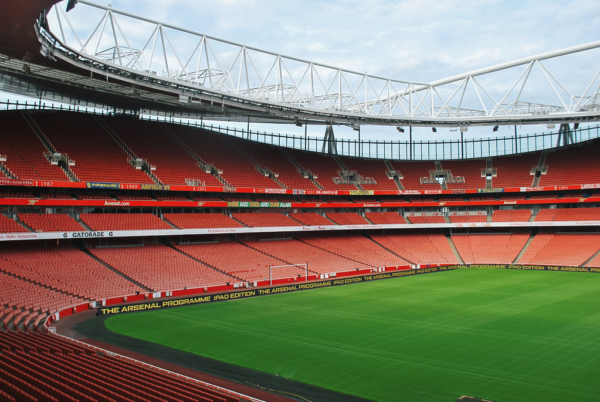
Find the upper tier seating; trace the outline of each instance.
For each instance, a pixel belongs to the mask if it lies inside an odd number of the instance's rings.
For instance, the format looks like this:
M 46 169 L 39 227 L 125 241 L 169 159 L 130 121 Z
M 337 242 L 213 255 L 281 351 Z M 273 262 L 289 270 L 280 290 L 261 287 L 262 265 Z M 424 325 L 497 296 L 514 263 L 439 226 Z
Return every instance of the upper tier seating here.
M 486 168 L 486 161 L 483 159 L 478 159 L 476 160 L 452 161 L 442 161 L 441 163 L 443 170 L 450 170 L 453 176 L 454 177 L 461 176 L 465 178 L 465 183 L 447 183 L 448 189 L 461 189 L 486 188 L 486 178 L 481 176 L 481 170 Z
M 155 291 L 198 288 L 217 285 L 221 285 L 232 282 L 232 278 L 224 274 L 204 265 L 173 249 L 164 245 L 146 245 L 142 247 L 131 247 L 97 248 L 89 250 L 92 254 L 128 277 Z
M 410 265 L 410 263 L 386 250 L 366 237 L 358 235 L 348 235 L 344 236 L 332 234 L 328 236 L 306 236 L 301 238 L 300 241 L 334 254 L 368 265 L 380 267 L 389 266 Z
M 180 229 L 205 228 L 219 228 L 244 227 L 240 223 L 229 217 L 220 213 L 202 213 L 198 214 L 192 213 L 165 213 L 164 218 Z
M 121 139 L 135 154 L 139 158 L 145 159 L 157 169 L 153 172 L 164 184 L 181 185 L 186 185 L 186 179 L 197 180 L 203 185 L 220 187 L 224 185 L 210 174 L 206 173 L 197 165 L 197 161 L 184 149 L 156 122 L 141 121 L 129 118 L 105 119 L 108 124 Z
M 407 223 L 401 215 L 396 212 L 366 212 L 365 214 L 366 218 L 374 224 L 405 224 Z
M 535 221 L 595 221 L 600 220 L 600 208 L 564 208 L 560 209 L 544 209 L 540 210 L 535 219 Z
M 173 125 L 169 125 L 170 129 L 201 158 L 206 162 L 213 165 L 223 172 L 220 176 L 224 178 L 228 183 L 234 187 L 261 188 L 281 188 L 277 183 L 270 178 L 263 175 L 258 172 L 253 164 L 242 155 L 227 140 L 226 135 L 212 133 L 204 130 L 200 130 L 182 126 Z M 222 187 L 224 184 L 218 184 Z
M 308 226 L 325 226 L 336 225 L 332 222 L 326 218 L 314 212 L 307 212 L 305 213 L 290 213 L 290 217 L 291 217 L 299 222 L 303 225 Z
M 400 255 L 404 259 L 414 264 L 457 264 L 458 262 L 446 238 L 443 234 L 414 234 L 375 234 L 370 236 L 376 241 L 396 254 Z
M 232 217 L 238 221 L 249 227 L 266 227 L 303 226 L 293 219 L 285 215 L 277 213 L 232 213 Z
M 156 216 L 151 214 L 130 214 L 119 213 L 115 214 L 81 214 L 80 219 L 93 230 L 98 231 L 123 230 L 150 230 L 173 229 L 170 225 Z
M 333 221 L 339 225 L 368 225 L 371 224 L 361 216 L 354 212 L 343 213 L 327 212 L 326 214 L 327 218 Z
M 74 232 L 86 230 L 78 222 L 66 214 L 19 214 L 18 216 L 21 221 L 37 232 L 63 232 L 72 231 Z
M 26 244 L 21 244 L 17 246 L 5 247 L 0 248 L 0 270 L 4 271 L 33 282 L 69 293 L 83 299 L 92 300 L 98 300 L 108 297 L 132 294 L 136 291 L 144 291 L 144 290 L 106 267 L 85 253 L 71 246 L 51 247 L 33 247 Z
M 127 160 L 128 156 L 125 152 L 98 123 L 93 116 L 80 113 L 57 114 L 43 113 L 32 116 L 46 136 L 60 153 L 68 155 L 70 159 L 77 163 L 71 169 L 81 181 L 121 182 L 128 183 L 153 183 L 146 173 L 134 168 Z
M 338 172 L 342 170 L 341 168 L 332 156 L 313 153 L 291 149 L 287 149 L 287 151 L 292 157 L 303 169 L 308 170 L 317 176 L 316 181 L 327 190 L 357 190 L 356 186 L 352 184 L 336 184 L 333 182 L 333 178 L 341 178 Z
M 5 215 L 0 214 L 0 233 L 16 233 L 29 232 L 27 229 L 12 219 L 7 218 Z
M 239 402 L 240 398 L 166 371 L 115 356 L 110 356 L 56 335 L 46 334 L 28 334 L 16 332 L 0 332 L 0 378 L 0 399 L 4 401 L 16 400 L 21 401 L 121 401 L 168 401 Z
M 383 160 L 374 160 L 355 158 L 342 157 L 340 158 L 349 171 L 356 171 L 364 178 L 369 177 L 373 178 L 378 184 L 362 184 L 361 186 L 366 190 L 387 190 L 398 191 L 399 189 L 394 180 L 389 178 L 386 174 L 388 169 Z
M 530 219 L 532 214 L 530 209 L 521 209 L 517 210 L 494 210 L 492 216 L 492 222 L 526 222 Z
M 430 171 L 436 169 L 434 162 L 407 162 L 391 161 L 392 165 L 399 174 L 403 176 L 401 183 L 406 190 L 440 190 L 441 188 L 440 184 L 436 183 L 432 184 L 421 184 L 419 180 L 423 177 L 430 178 Z
M 286 262 L 265 254 L 236 242 L 221 242 L 212 244 L 182 244 L 174 246 L 179 250 L 240 280 L 251 282 L 257 281 L 261 281 L 269 279 L 269 265 L 276 266 L 287 265 Z M 295 278 L 299 274 L 304 275 L 304 270 L 293 267 L 279 268 L 272 271 L 272 279 L 287 278 Z
M 554 152 L 548 152 L 545 164 L 548 168 L 546 175 L 542 175 L 540 181 L 540 186 L 568 185 L 579 184 L 587 184 L 600 183 L 600 165 L 598 161 L 598 155 L 600 148 L 597 143 L 588 143 L 583 146 L 577 146 L 566 149 L 561 149 Z
M 529 238 L 529 234 L 523 233 L 517 234 L 483 234 L 479 235 L 453 234 L 452 239 L 459 253 L 466 264 L 479 264 L 483 263 L 496 264 L 512 264 Z
M 538 164 L 539 157 L 540 153 L 534 153 L 517 156 L 505 157 L 496 157 L 492 159 L 492 167 L 497 170 L 497 176 L 492 178 L 492 184 L 494 188 L 525 187 L 531 187 L 534 177 L 531 173 L 531 169 Z
M 7 156 L 7 161 L 1 163 L 9 168 L 18 179 L 38 179 L 58 181 L 69 181 L 69 179 L 60 167 L 51 165 L 44 155 L 48 151 L 36 135 L 23 117 L 18 113 L 0 113 L 0 145 L 0 153 Z
M 233 142 L 252 158 L 261 166 L 270 169 L 273 173 L 278 174 L 278 180 L 284 184 L 287 188 L 292 189 L 317 190 L 318 188 L 308 179 L 301 176 L 296 166 L 281 152 L 279 148 L 249 141 L 245 141 L 237 138 L 232 138 L 231 141 Z
M 487 222 L 487 216 L 485 215 L 470 214 L 468 215 L 454 215 L 450 214 L 449 217 L 451 223 L 461 223 L 482 222 Z
M 320 273 L 327 273 L 348 271 L 352 271 L 356 269 L 367 269 L 373 267 L 373 265 L 367 265 L 359 262 L 353 261 L 343 256 L 340 256 L 309 245 L 297 240 L 282 240 L 278 241 L 247 241 L 243 243 L 249 246 L 284 261 L 288 264 L 296 264 L 307 263 L 309 271 Z
M 518 264 L 579 266 L 593 256 L 600 248 L 600 235 L 596 234 L 570 234 L 538 233 L 523 255 L 517 262 Z

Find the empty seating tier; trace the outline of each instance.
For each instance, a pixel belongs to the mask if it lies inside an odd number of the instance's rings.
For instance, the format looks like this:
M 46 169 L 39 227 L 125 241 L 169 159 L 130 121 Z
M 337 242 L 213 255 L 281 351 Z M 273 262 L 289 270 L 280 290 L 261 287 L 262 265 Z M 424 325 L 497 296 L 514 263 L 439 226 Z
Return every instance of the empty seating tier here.
M 574 266 L 578 266 L 582 264 L 592 257 L 600 248 L 600 235 L 594 234 L 569 234 L 539 233 L 535 237 L 517 263 L 522 264 L 557 265 Z
M 247 241 L 243 243 L 266 254 L 273 256 L 290 264 L 294 264 L 307 263 L 310 271 L 321 273 L 327 273 L 347 271 L 352 271 L 356 269 L 363 269 L 372 268 L 373 266 L 350 260 L 350 259 L 320 249 L 297 240 L 281 240 L 277 241 Z
M 530 220 L 531 216 L 531 210 L 527 209 L 522 209 L 518 210 L 497 210 L 493 211 L 492 218 L 492 222 L 526 222 Z
M 7 218 L 5 215 L 0 214 L 0 233 L 16 233 L 29 232 L 27 229 L 12 219 Z
M 189 213 L 168 213 L 164 215 L 165 219 L 181 229 L 204 228 L 219 228 L 244 227 L 240 223 L 229 217 L 220 213 L 203 213 L 199 214 Z
M 513 263 L 529 238 L 529 234 L 521 233 L 519 234 L 492 234 L 472 235 L 460 234 L 452 235 L 452 239 L 456 247 L 464 262 L 468 264 L 488 263 L 493 264 L 509 264 Z
M 75 166 L 71 166 L 71 170 L 75 173 L 80 181 L 91 181 L 137 183 L 154 183 L 143 171 L 134 168 L 128 161 L 128 155 L 111 137 L 100 125 L 93 116 L 79 113 L 57 114 L 47 114 L 43 113 L 34 115 L 35 120 L 48 139 L 52 142 L 58 152 L 68 155 L 70 159 L 75 161 Z
M 0 142 L 2 145 L 0 152 L 8 158 L 5 162 L 0 162 L 10 169 L 11 172 L 19 179 L 37 179 L 61 181 L 69 181 L 69 179 L 59 166 L 51 165 L 44 155 L 48 150 L 36 135 L 23 117 L 18 113 L 3 113 L 0 113 Z
M 451 223 L 460 223 L 481 222 L 487 222 L 487 215 L 472 214 L 466 215 L 456 215 L 450 214 L 449 217 Z
M 326 214 L 327 218 L 331 220 L 340 225 L 369 225 L 369 222 L 362 217 L 356 213 L 340 213 L 328 212 Z
M 366 212 L 365 217 L 374 224 L 405 224 L 407 223 L 401 215 L 396 212 Z
M 50 232 L 81 231 L 86 230 L 77 221 L 66 214 L 19 214 L 18 216 L 21 221 L 37 232 Z
M 293 219 L 285 215 L 277 213 L 233 213 L 232 217 L 238 221 L 249 227 L 278 227 L 303 226 Z
M 54 247 L 35 247 L 19 244 L 4 247 L 0 249 L 0 270 L 51 288 L 89 300 L 99 300 L 107 297 L 132 294 L 143 289 L 114 272 L 94 259 L 89 255 L 73 247 L 68 246 Z
M 377 234 L 371 236 L 375 241 L 404 259 L 414 264 L 456 264 L 458 262 L 445 236 L 441 234 Z
M 291 213 L 290 216 L 297 221 L 306 226 L 330 226 L 335 224 L 323 216 L 313 212 L 308 212 L 306 213 Z
M 321 236 L 302 237 L 300 240 L 308 244 L 326 251 L 367 265 L 379 267 L 388 266 L 409 265 L 409 262 L 386 250 L 376 243 L 365 237 L 357 235 L 349 235 L 345 236 L 333 235 Z
M 596 221 L 600 220 L 600 208 L 564 208 L 560 209 L 546 209 L 540 210 L 535 219 L 535 221 Z
M 188 245 L 182 244 L 174 246 L 179 250 L 234 277 L 231 281 L 240 280 L 252 282 L 255 281 L 269 280 L 269 266 L 278 266 L 290 264 L 287 262 L 261 252 L 257 250 L 236 242 L 221 242 L 212 244 L 200 244 Z M 288 268 L 280 268 L 273 271 L 272 276 L 274 279 L 285 278 L 295 278 L 299 274 L 304 275 L 303 270 L 298 268 L 290 267 Z
M 170 225 L 155 215 L 149 214 L 81 214 L 80 219 L 88 226 L 95 231 L 124 230 L 150 230 L 173 229 Z
M 145 245 L 140 247 L 118 247 L 89 249 L 90 253 L 128 277 L 155 291 L 196 288 L 225 284 L 232 281 L 232 278 L 198 262 L 187 256 L 165 245 Z

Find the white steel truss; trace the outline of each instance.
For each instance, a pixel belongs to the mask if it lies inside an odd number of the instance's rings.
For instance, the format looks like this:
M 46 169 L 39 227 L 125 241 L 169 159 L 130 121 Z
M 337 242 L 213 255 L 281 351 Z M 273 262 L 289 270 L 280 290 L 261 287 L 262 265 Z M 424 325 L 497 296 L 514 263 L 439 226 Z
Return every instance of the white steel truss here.
M 586 121 L 600 119 L 600 64 L 597 57 L 587 70 L 566 82 L 558 79 L 547 62 L 555 69 L 568 63 L 568 56 L 600 48 L 600 41 L 521 59 L 427 83 L 419 83 L 379 77 L 291 57 L 220 39 L 96 4 L 86 0 L 78 0 L 79 5 L 69 15 L 57 5 L 48 14 L 51 34 L 63 47 L 92 60 L 149 77 L 157 77 L 179 84 L 184 101 L 187 88 L 199 90 L 203 93 L 233 100 L 251 101 L 255 105 L 285 107 L 288 112 L 300 118 L 308 112 L 325 113 L 332 119 L 341 118 L 351 122 L 370 122 L 374 124 L 454 125 L 463 124 L 502 124 L 553 121 Z

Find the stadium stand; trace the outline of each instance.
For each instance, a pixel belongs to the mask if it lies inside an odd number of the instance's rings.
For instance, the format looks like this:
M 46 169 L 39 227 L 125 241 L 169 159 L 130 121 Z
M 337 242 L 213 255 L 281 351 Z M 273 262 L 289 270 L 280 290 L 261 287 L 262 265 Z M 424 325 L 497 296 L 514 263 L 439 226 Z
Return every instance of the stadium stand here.
M 129 148 L 135 153 L 138 158 L 146 159 L 151 164 L 157 168 L 153 173 L 165 184 L 186 185 L 186 179 L 197 180 L 204 185 L 222 187 L 222 183 L 212 175 L 204 172 L 197 164 L 196 160 L 173 139 L 159 124 L 130 118 L 115 118 L 104 120 Z
M 220 213 L 167 213 L 163 215 L 165 219 L 173 224 L 178 228 L 182 229 L 203 228 L 219 228 L 240 227 L 244 227 L 240 223 L 229 217 Z
M 217 285 L 222 285 L 233 280 L 232 278 L 222 273 L 200 263 L 171 248 L 164 245 L 145 245 L 138 247 L 89 248 L 90 253 L 126 276 L 154 291 L 182 289 L 187 288 L 198 288 Z
M 461 223 L 482 222 L 487 222 L 487 216 L 485 215 L 473 214 L 450 214 L 449 217 L 451 223 Z
M 545 163 L 548 168 L 546 175 L 542 175 L 540 181 L 540 185 L 545 186 L 583 184 L 600 183 L 600 167 L 598 163 L 598 156 L 599 148 L 597 143 L 589 143 L 584 146 L 578 146 L 548 152 Z
M 442 161 L 441 164 L 444 170 L 448 170 L 452 173 L 453 177 L 461 176 L 465 178 L 465 183 L 447 183 L 448 189 L 461 189 L 486 188 L 486 178 L 481 176 L 481 170 L 486 168 L 486 163 L 485 159 L 479 159 L 477 160 L 451 161 Z
M 395 212 L 365 212 L 365 217 L 370 221 L 376 225 L 393 225 L 398 224 L 405 225 L 406 221 L 404 219 L 399 213 Z
M 79 113 L 63 113 L 57 114 L 43 113 L 32 116 L 46 136 L 60 153 L 67 154 L 76 164 L 70 168 L 81 181 L 121 182 L 128 183 L 153 183 L 152 179 L 146 174 L 140 170 L 136 170 L 127 160 L 128 156 L 100 125 L 93 116 Z
M 340 159 L 350 171 L 355 171 L 364 178 L 370 177 L 376 181 L 376 184 L 360 184 L 366 190 L 390 190 L 397 191 L 398 187 L 393 179 L 390 179 L 386 174 L 387 168 L 383 160 L 372 160 L 356 158 L 341 157 Z
M 80 215 L 80 219 L 93 230 L 101 231 L 116 230 L 150 230 L 173 229 L 169 224 L 153 214 L 126 214 L 122 213 L 112 214 L 96 214 L 86 213 Z
M 277 179 L 285 185 L 289 189 L 317 190 L 318 188 L 307 178 L 302 177 L 297 168 L 278 148 L 253 142 L 241 140 L 233 137 L 231 140 L 262 167 L 270 169 L 273 173 L 278 175 Z
M 420 179 L 423 178 L 430 178 L 430 172 L 436 169 L 434 162 L 407 162 L 391 161 L 392 167 L 403 176 L 401 183 L 406 190 L 440 190 L 441 188 L 439 183 L 427 184 L 421 184 Z
M 370 223 L 363 218 L 363 217 L 358 214 L 354 212 L 341 213 L 331 212 L 326 213 L 327 218 L 331 220 L 339 225 L 367 225 Z
M 595 221 L 600 220 L 600 208 L 564 208 L 560 209 L 543 209 L 539 211 L 534 221 Z
M 60 167 L 51 165 L 44 155 L 48 151 L 33 131 L 28 125 L 25 119 L 18 113 L 0 113 L 0 126 L 3 128 L 0 132 L 1 153 L 7 157 L 6 161 L 0 163 L 9 168 L 15 177 L 19 179 L 37 179 L 61 181 L 69 181 L 69 179 Z
M 442 216 L 436 215 L 425 215 L 423 216 L 408 216 L 408 219 L 410 223 L 417 224 L 429 224 L 446 223 L 446 219 Z
M 374 265 L 368 265 L 348 259 L 312 246 L 292 238 L 291 240 L 266 241 L 244 241 L 245 245 L 286 262 L 283 264 L 294 264 L 307 263 L 309 271 L 316 272 L 322 274 L 335 272 L 350 271 L 357 269 L 365 269 L 372 268 Z
M 580 266 L 594 255 L 600 248 L 600 235 L 596 234 L 572 234 L 550 233 L 538 233 L 533 240 L 523 255 L 516 263 L 523 264 L 550 265 Z
M 526 222 L 530 220 L 532 213 L 530 209 L 520 209 L 516 210 L 494 210 L 492 214 L 492 222 Z
M 0 332 L 0 373 L 2 378 L 0 389 L 8 398 L 0 394 L 1 400 L 38 401 L 173 401 L 236 402 L 240 399 L 224 392 L 207 387 L 197 382 L 146 365 L 142 365 L 120 357 L 101 354 L 95 350 L 56 335 L 46 334 L 29 334 L 13 332 Z
M 250 282 L 268 280 L 269 276 L 269 265 L 278 266 L 290 264 L 271 255 L 266 254 L 237 242 L 220 242 L 211 244 L 181 244 L 175 246 L 178 250 L 199 260 L 206 264 L 226 273 L 236 279 Z M 295 277 L 299 274 L 304 275 L 303 269 L 291 267 L 287 268 L 276 269 L 272 274 L 274 279 Z M 230 278 L 228 282 L 234 280 Z
M 26 280 L 87 300 L 99 300 L 107 297 L 131 294 L 142 289 L 109 269 L 85 253 L 73 247 L 67 246 L 47 248 L 43 247 L 33 247 L 21 244 L 17 247 L 3 247 L 0 251 L 0 270 Z
M 529 187 L 532 185 L 534 177 L 531 173 L 531 168 L 537 166 L 540 154 L 538 153 L 531 153 L 518 156 L 500 157 L 492 158 L 492 166 L 497 172 L 497 176 L 492 178 L 492 184 L 494 188 L 519 187 Z
M 310 245 L 324 250 L 330 253 L 359 262 L 364 264 L 378 267 L 410 265 L 410 263 L 378 245 L 366 237 L 357 235 L 350 235 L 342 236 L 334 234 L 326 236 L 303 236 L 299 240 Z
M 384 247 L 398 255 L 413 264 L 457 264 L 458 262 L 446 238 L 443 234 L 374 234 L 370 237 Z
M 464 262 L 468 264 L 479 264 L 483 263 L 496 264 L 512 264 L 529 239 L 529 234 L 525 233 L 516 233 L 514 234 L 479 234 L 475 235 L 465 234 L 453 234 L 452 239 L 456 247 Z
M 232 217 L 246 226 L 251 227 L 267 227 L 302 226 L 297 221 L 285 215 L 278 213 L 232 213 Z
M 341 167 L 332 156 L 312 153 L 291 149 L 285 149 L 292 157 L 303 169 L 308 170 L 314 175 L 317 176 L 316 181 L 326 190 L 357 190 L 357 187 L 353 184 L 335 184 L 333 180 L 335 178 L 341 178 L 339 171 L 343 170 Z
M 323 226 L 336 225 L 326 218 L 314 212 L 307 212 L 305 213 L 289 213 L 290 217 L 301 223 L 302 225 L 309 226 Z
M 85 300 L 76 296 L 68 294 L 22 279 L 15 277 L 1 269 L 0 274 L 0 321 L 5 329 L 17 329 L 30 330 L 37 327 L 48 315 L 53 314 L 61 309 L 83 303 Z M 4 265 L 6 260 L 0 260 L 0 264 Z M 22 324 L 23 328 L 19 328 Z
M 0 233 L 17 233 L 30 232 L 26 228 L 21 225 L 14 220 L 9 218 L 4 215 L 0 214 Z
M 176 135 L 200 157 L 206 162 L 213 165 L 220 171 L 222 171 L 221 177 L 234 187 L 263 188 L 281 188 L 277 183 L 270 178 L 259 173 L 251 162 L 242 156 L 238 150 L 230 144 L 224 136 L 205 131 L 187 127 L 175 125 L 169 125 L 169 129 Z M 218 185 L 222 187 L 223 183 Z
M 74 232 L 86 230 L 77 221 L 66 214 L 18 214 L 18 218 L 25 224 L 37 232 L 65 232 L 72 231 Z

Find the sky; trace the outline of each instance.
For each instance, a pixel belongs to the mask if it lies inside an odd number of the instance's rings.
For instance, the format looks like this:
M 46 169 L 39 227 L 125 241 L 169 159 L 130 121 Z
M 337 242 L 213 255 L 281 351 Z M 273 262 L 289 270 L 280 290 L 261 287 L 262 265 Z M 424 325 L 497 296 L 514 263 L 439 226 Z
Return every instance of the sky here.
M 299 1 L 250 0 L 95 0 L 100 4 L 185 28 L 216 37 L 286 55 L 380 76 L 409 81 L 428 82 L 465 72 L 532 55 L 599 40 L 598 29 L 600 25 L 600 0 L 567 1 L 563 0 L 503 0 L 344 0 Z M 362 127 L 363 138 L 405 139 L 392 127 Z M 600 52 L 595 52 L 576 64 L 580 69 L 599 68 Z M 260 130 L 303 134 L 304 129 L 291 126 L 270 126 L 251 127 Z M 565 80 L 578 78 L 564 64 L 554 66 L 553 73 Z M 333 127 L 338 137 L 354 138 L 357 134 L 347 127 Z M 89 24 L 78 8 L 88 8 L 80 5 L 72 13 L 75 23 Z M 487 136 L 491 128 L 469 130 L 465 135 L 473 137 Z M 547 131 L 546 127 L 519 127 L 520 132 Z M 436 135 L 440 138 L 457 136 L 442 127 Z M 321 135 L 324 127 L 311 127 L 309 135 Z M 432 135 L 431 129 L 415 129 L 415 134 Z M 514 128 L 502 127 L 500 133 L 512 133 Z

